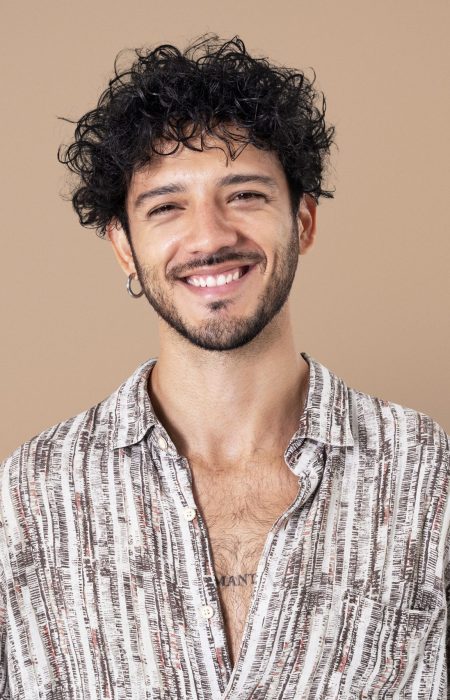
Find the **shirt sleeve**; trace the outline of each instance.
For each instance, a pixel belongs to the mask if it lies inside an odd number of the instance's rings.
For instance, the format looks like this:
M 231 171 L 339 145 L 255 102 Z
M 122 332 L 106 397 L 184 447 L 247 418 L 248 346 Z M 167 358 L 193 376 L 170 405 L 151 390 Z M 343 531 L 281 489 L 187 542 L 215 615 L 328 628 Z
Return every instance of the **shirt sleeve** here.
M 2 480 L 4 469 L 6 462 L 0 463 L 0 556 L 0 700 L 11 700 L 10 687 L 8 679 L 7 658 L 7 611 L 6 613 L 7 599 L 5 592 L 6 588 L 4 572 L 4 564 L 3 557 L 5 544 L 4 539 L 3 514 L 2 501 Z
M 445 646 L 446 652 L 445 656 L 446 662 L 447 695 L 446 696 L 447 700 L 450 700 L 450 582 L 449 578 L 450 572 L 450 568 L 448 565 L 446 568 L 446 599 L 447 615 L 446 638 L 446 644 Z
M 447 700 L 450 700 L 450 525 L 447 529 L 445 546 L 444 576 L 446 600 L 447 615 L 446 638 L 446 666 L 447 688 Z M 449 455 L 447 452 L 447 474 L 449 471 Z M 450 494 L 447 494 L 448 499 L 450 500 Z
M 10 698 L 6 659 L 6 607 L 5 598 L 2 586 L 0 584 L 0 698 L 3 700 L 9 700 Z

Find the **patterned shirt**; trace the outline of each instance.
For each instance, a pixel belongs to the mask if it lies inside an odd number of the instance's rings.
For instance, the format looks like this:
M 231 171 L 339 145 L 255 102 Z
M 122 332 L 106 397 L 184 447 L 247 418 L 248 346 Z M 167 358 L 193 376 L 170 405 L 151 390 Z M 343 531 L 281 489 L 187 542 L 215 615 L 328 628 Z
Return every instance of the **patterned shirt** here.
M 40 434 L 15 451 L 2 465 L 0 508 L 1 664 L 0 697 L 24 700 L 178 700 L 317 700 L 375 698 L 447 699 L 446 633 L 447 621 L 446 587 L 450 578 L 449 525 L 449 450 L 447 433 L 427 415 L 356 391 L 309 355 L 301 353 L 309 365 L 309 388 L 304 412 L 284 455 L 288 466 L 298 478 L 299 488 L 294 502 L 270 529 L 254 580 L 253 595 L 236 664 L 231 665 L 206 526 L 194 500 L 190 468 L 153 412 L 147 388 L 154 359 L 143 364 L 114 394 L 91 409 Z

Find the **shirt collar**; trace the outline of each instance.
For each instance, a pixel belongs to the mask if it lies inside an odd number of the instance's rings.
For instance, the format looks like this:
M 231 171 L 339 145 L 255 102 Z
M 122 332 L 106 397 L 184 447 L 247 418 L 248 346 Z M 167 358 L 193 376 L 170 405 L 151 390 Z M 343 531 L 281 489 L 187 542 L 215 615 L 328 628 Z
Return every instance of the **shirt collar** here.
M 308 362 L 310 370 L 309 375 L 309 385 L 305 408 L 300 419 L 299 428 L 296 434 L 296 438 L 308 438 L 332 446 L 350 447 L 354 445 L 350 419 L 349 390 L 344 381 L 306 353 L 301 353 L 302 357 Z
M 140 366 L 136 370 L 117 390 L 112 396 L 110 446 L 114 449 L 126 447 L 141 441 L 149 431 L 158 422 L 153 410 L 148 392 L 148 378 L 157 359 L 150 359 Z
M 295 438 L 308 438 L 332 446 L 353 446 L 354 442 L 351 429 L 348 393 L 348 389 L 344 381 L 306 353 L 300 353 L 308 363 L 310 368 L 308 393 L 304 410 L 300 419 Z M 110 444 L 112 449 L 122 448 L 140 442 L 145 436 L 158 422 L 153 410 L 147 389 L 149 375 L 157 359 L 150 359 L 139 367 L 118 389 L 112 396 Z

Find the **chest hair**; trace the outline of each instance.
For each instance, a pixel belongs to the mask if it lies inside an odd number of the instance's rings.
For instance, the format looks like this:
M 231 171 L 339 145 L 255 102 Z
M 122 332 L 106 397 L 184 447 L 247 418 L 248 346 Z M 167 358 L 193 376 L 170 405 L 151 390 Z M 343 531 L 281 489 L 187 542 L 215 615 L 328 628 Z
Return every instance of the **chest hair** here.
M 207 529 L 230 654 L 233 664 L 237 657 L 250 605 L 257 569 L 268 534 L 274 523 L 292 504 L 298 492 L 298 479 L 287 466 L 283 458 L 276 461 L 252 464 L 243 470 L 228 465 L 212 470 L 200 460 L 190 460 L 195 499 Z

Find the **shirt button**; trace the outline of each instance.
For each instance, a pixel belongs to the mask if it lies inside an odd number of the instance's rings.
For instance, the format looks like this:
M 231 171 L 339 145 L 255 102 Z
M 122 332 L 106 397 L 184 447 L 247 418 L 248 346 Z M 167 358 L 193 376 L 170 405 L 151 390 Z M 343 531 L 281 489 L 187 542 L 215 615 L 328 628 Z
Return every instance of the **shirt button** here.
M 158 439 L 158 443 L 159 447 L 163 450 L 166 450 L 168 445 L 168 444 L 165 438 L 161 436 Z
M 195 509 L 190 507 L 186 507 L 184 510 L 184 515 L 187 521 L 192 521 L 195 519 L 196 515 L 196 511 Z
M 208 620 L 214 615 L 214 611 L 212 607 L 209 605 L 205 605 L 201 607 L 200 611 L 201 617 L 202 615 L 203 619 Z

